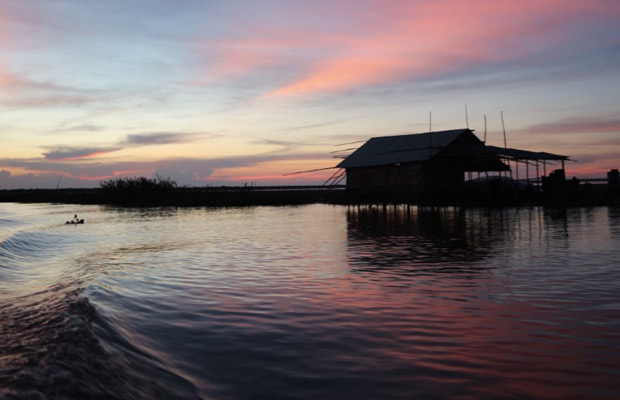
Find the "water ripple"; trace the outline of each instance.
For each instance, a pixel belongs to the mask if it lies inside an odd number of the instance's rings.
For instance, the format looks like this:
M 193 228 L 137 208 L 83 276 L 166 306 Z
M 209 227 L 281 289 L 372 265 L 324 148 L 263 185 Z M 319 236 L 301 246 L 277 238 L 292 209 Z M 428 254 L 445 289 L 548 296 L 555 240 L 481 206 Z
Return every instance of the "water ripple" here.
M 480 210 L 333 207 L 319 205 L 275 208 L 120 210 L 90 207 L 87 225 L 68 230 L 49 221 L 70 210 L 40 205 L 31 225 L 13 227 L 0 246 L 0 259 L 19 280 L 21 289 L 13 292 L 5 282 L 0 297 L 1 336 L 0 387 L 4 396 L 89 397 L 131 398 L 196 397 L 226 399 L 253 398 L 465 398 L 612 398 L 619 393 L 620 272 L 615 262 L 620 254 L 619 211 L 606 208 L 564 210 L 526 209 Z M 10 219 L 30 221 L 14 207 Z M 35 384 L 27 389 L 25 381 L 36 377 Z

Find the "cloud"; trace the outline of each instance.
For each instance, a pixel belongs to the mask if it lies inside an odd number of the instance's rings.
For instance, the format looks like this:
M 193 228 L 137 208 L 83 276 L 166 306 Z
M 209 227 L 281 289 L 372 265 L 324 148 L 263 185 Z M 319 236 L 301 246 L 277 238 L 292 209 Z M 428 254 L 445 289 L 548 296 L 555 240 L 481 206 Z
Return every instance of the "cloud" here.
M 15 108 L 42 108 L 80 106 L 100 102 L 104 100 L 109 100 L 112 96 L 105 95 L 101 92 L 96 90 L 90 90 L 33 79 L 4 71 L 0 68 L 0 100 L 0 104 L 6 107 Z
M 334 120 L 330 121 L 304 125 L 291 126 L 284 128 L 280 129 L 280 131 L 292 132 L 293 131 L 311 130 L 313 129 L 336 125 L 341 123 L 345 121 L 344 119 L 339 119 L 341 120 Z
M 54 147 L 43 153 L 45 159 L 52 160 L 72 160 L 97 157 L 101 155 L 106 154 L 120 150 L 121 149 L 112 147 L 104 148 L 90 147 L 92 148 L 78 147 Z
M 105 130 L 105 127 L 103 126 L 87 124 L 82 124 L 80 125 L 76 125 L 63 128 L 56 129 L 55 131 L 70 132 L 99 132 Z
M 314 2 L 312 7 L 297 8 L 287 4 L 278 15 L 287 14 L 287 19 L 270 20 L 271 24 L 243 25 L 229 38 L 206 39 L 202 43 L 208 62 L 205 67 L 214 79 L 232 75 L 236 77 L 251 76 L 260 72 L 280 73 L 279 86 L 267 93 L 268 98 L 349 91 L 357 88 L 431 79 L 494 63 L 516 61 L 535 55 L 552 54 L 551 50 L 575 51 L 592 46 L 592 40 L 603 30 L 597 25 L 603 20 L 609 25 L 620 12 L 620 6 L 603 0 L 587 1 L 542 0 L 525 4 L 521 1 L 509 0 L 499 2 L 438 0 L 433 2 L 384 0 L 380 1 L 350 1 Z M 317 23 L 317 21 L 330 21 L 338 19 L 338 23 Z
M 196 134 L 188 133 L 161 132 L 158 133 L 129 134 L 123 143 L 127 145 L 134 146 L 160 145 L 171 144 L 187 143 L 195 139 Z
M 192 133 L 170 133 L 158 133 L 128 134 L 125 140 L 119 141 L 116 145 L 99 147 L 67 146 L 45 147 L 46 151 L 42 153 L 45 159 L 63 161 L 93 158 L 121 150 L 125 148 L 146 146 L 153 145 L 163 145 L 183 143 L 188 143 L 196 138 L 198 134 Z M 72 129 L 80 131 L 85 130 L 98 131 L 99 127 L 88 125 L 75 127 Z
M 558 121 L 530 127 L 528 131 L 550 133 L 535 140 L 566 142 L 557 149 L 572 155 L 580 143 L 577 133 L 617 133 L 617 117 L 561 119 L 561 112 L 579 110 L 584 116 L 610 112 L 616 100 L 614 80 L 620 67 L 620 3 L 612 0 L 541 0 L 536 2 L 475 0 L 317 0 L 310 3 L 276 1 L 244 2 L 242 8 L 227 2 L 184 2 L 182 7 L 160 1 L 93 3 L 75 8 L 78 0 L 10 2 L 0 0 L 0 105 L 5 111 L 0 117 L 8 145 L 0 158 L 26 152 L 36 142 L 43 153 L 39 160 L 24 160 L 24 167 L 9 170 L 14 174 L 65 174 L 92 180 L 132 173 L 147 174 L 163 169 L 189 180 L 194 175 L 199 181 L 223 168 L 247 168 L 243 176 L 254 176 L 251 168 L 276 161 L 289 155 L 293 169 L 298 169 L 296 153 L 311 154 L 341 135 L 336 145 L 379 134 L 426 130 L 428 110 L 432 109 L 434 121 L 467 103 L 472 110 L 496 106 L 538 119 L 549 106 Z M 160 161 L 125 164 L 108 159 L 128 153 L 171 157 L 171 166 Z M 196 142 L 209 154 L 221 150 L 218 160 L 182 160 L 187 143 Z M 225 148 L 226 139 L 207 147 L 208 133 L 194 131 L 213 127 L 231 135 L 239 148 Z M 248 150 L 248 142 L 271 151 L 243 160 L 223 156 Z M 54 141 L 40 142 L 42 132 L 54 133 Z M 98 156 L 125 149 L 132 150 L 107 157 Z M 331 149 L 325 149 L 321 156 L 324 161 Z M 529 124 L 520 119 L 516 128 Z M 560 132 L 576 133 L 560 138 Z M 522 135 L 525 143 L 533 137 Z M 454 116 L 444 124 L 454 124 Z
M 534 133 L 556 134 L 579 133 L 620 133 L 620 118 L 609 118 L 582 117 L 578 118 L 569 118 L 547 123 L 530 126 L 525 130 Z
M 279 149 L 266 153 L 269 154 L 293 154 L 297 149 L 307 147 L 321 147 L 333 145 L 333 143 L 320 142 L 315 140 L 311 141 L 295 141 L 275 139 L 256 139 L 253 143 L 260 145 L 265 145 L 278 146 Z
M 251 156 L 236 156 L 207 159 L 177 158 L 158 160 L 149 162 L 139 161 L 110 161 L 106 162 L 91 160 L 86 160 L 80 163 L 65 163 L 63 158 L 39 159 L 0 159 L 0 167 L 10 170 L 17 169 L 30 171 L 33 176 L 40 178 L 39 182 L 46 181 L 45 185 L 37 187 L 55 187 L 59 176 L 70 179 L 84 181 L 78 186 L 97 186 L 99 181 L 124 176 L 149 176 L 159 172 L 161 176 L 181 179 L 186 184 L 196 185 L 202 181 L 203 185 L 217 170 L 241 168 L 251 168 L 260 173 L 261 165 L 280 162 L 293 162 L 299 160 L 315 160 L 323 162 L 327 159 L 325 153 L 282 154 L 272 154 L 267 153 Z M 78 152 L 74 151 L 70 155 L 79 156 Z M 62 153 L 67 156 L 69 151 Z
M 7 90 L 14 86 L 18 84 L 18 80 L 12 75 L 7 73 L 7 72 L 0 69 L 0 86 L 3 90 Z

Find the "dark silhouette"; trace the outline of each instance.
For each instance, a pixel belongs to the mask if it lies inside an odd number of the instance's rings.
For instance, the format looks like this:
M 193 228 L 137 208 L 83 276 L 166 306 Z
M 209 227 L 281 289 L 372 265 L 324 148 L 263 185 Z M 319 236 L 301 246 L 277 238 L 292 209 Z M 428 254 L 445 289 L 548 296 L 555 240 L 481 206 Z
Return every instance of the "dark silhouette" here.
M 84 219 L 79 219 L 77 216 L 77 214 L 75 214 L 73 219 L 69 221 L 66 221 L 66 224 L 84 224 Z
M 164 178 L 157 176 L 153 179 L 149 179 L 145 177 L 119 178 L 113 180 L 103 181 L 100 184 L 103 196 L 107 203 L 120 205 L 133 206 L 148 206 L 168 204 L 174 204 L 174 198 L 176 197 L 177 187 L 176 182 L 168 178 Z

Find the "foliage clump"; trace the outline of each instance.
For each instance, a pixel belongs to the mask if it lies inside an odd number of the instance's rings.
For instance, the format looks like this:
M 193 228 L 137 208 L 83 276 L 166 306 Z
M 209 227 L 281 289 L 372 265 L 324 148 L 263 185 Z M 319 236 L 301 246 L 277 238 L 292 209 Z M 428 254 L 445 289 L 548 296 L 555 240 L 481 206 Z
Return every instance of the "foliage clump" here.
M 173 199 L 176 193 L 177 183 L 169 178 L 163 178 L 156 174 L 155 178 L 137 177 L 118 178 L 99 182 L 100 186 L 105 197 L 108 203 L 116 204 L 138 206 L 162 204 L 170 203 Z

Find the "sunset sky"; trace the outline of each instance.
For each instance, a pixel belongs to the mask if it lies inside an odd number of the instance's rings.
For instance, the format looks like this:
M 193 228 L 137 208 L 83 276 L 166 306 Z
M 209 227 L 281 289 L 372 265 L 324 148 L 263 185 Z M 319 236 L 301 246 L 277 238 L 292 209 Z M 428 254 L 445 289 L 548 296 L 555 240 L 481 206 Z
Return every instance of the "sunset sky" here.
M 433 130 L 466 128 L 465 105 L 470 126 L 482 140 L 487 115 L 489 144 L 503 146 L 500 112 L 504 113 L 508 146 L 567 155 L 578 162 L 566 164 L 568 176 L 603 177 L 610 168 L 620 168 L 620 0 L 457 1 L 325 0 L 302 1 L 118 0 L 0 0 L 0 189 L 24 187 L 97 187 L 100 180 L 123 176 L 161 176 L 174 178 L 182 185 L 322 183 L 333 171 L 283 176 L 288 173 L 334 166 L 352 145 L 343 145 L 377 136 L 428 131 L 431 112 Z

